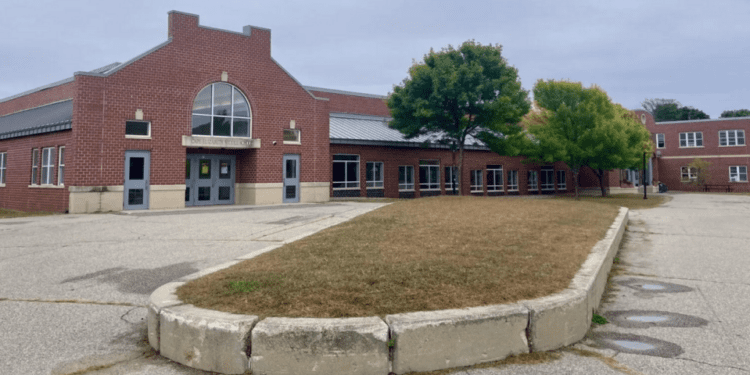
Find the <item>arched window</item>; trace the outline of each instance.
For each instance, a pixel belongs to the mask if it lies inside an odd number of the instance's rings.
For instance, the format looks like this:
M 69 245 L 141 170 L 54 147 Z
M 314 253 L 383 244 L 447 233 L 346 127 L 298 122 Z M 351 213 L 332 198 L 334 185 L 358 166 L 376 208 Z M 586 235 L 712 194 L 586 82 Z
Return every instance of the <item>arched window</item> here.
M 224 83 L 214 83 L 201 90 L 195 98 L 192 113 L 192 135 L 243 137 L 250 137 L 252 116 L 248 102 L 244 95 L 234 86 Z

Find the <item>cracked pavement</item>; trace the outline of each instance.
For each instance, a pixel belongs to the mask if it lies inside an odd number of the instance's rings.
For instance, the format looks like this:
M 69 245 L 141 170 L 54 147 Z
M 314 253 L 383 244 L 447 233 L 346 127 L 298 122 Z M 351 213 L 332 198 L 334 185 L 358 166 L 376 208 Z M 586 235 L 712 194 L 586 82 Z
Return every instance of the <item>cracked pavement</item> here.
M 4 340 L 0 341 L 0 374 L 49 374 L 60 375 L 103 374 L 208 374 L 170 361 L 156 354 L 147 344 L 147 304 L 150 293 L 163 284 L 207 268 L 215 266 L 281 242 L 310 234 L 381 206 L 377 203 L 336 202 L 325 204 L 305 204 L 270 206 L 236 206 L 195 208 L 180 210 L 131 212 L 114 214 L 62 215 L 0 220 L 0 331 Z

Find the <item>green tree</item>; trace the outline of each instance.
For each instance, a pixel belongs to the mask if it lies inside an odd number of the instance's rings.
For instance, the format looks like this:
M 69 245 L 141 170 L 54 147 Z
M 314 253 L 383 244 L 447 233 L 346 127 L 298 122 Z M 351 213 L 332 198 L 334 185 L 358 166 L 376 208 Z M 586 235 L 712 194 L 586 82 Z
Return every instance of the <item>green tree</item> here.
M 746 109 L 741 109 L 739 110 L 731 110 L 723 111 L 720 116 L 720 118 L 744 117 L 750 116 L 750 110 Z
M 687 166 L 692 169 L 693 169 L 695 178 L 690 181 L 691 184 L 698 186 L 705 186 L 710 179 L 710 163 L 700 158 L 696 158 Z
M 651 149 L 650 132 L 637 120 L 635 115 L 618 104 L 612 103 L 606 92 L 595 86 L 584 88 L 581 83 L 562 81 L 547 81 L 539 80 L 533 89 L 534 97 L 540 108 L 539 112 L 525 118 L 525 123 L 534 140 L 534 146 L 525 151 L 531 161 L 545 162 L 564 161 L 573 172 L 576 197 L 578 197 L 578 175 L 583 167 L 589 167 L 596 173 L 599 179 L 602 196 L 606 196 L 606 187 L 604 181 L 607 171 L 615 169 L 637 168 L 644 152 Z
M 451 45 L 438 52 L 431 50 L 424 58 L 423 62 L 413 64 L 409 70 L 409 76 L 400 85 L 396 85 L 387 102 L 393 119 L 388 126 L 400 131 L 407 139 L 429 134 L 438 142 L 450 145 L 459 151 L 458 174 L 459 195 L 463 166 L 463 151 L 468 138 L 473 137 L 492 144 L 510 154 L 518 153 L 520 148 L 512 146 L 512 142 L 520 138 L 523 130 L 518 124 L 530 107 L 528 92 L 522 89 L 517 70 L 508 64 L 501 54 L 501 45 L 482 45 L 471 40 L 454 49 Z
M 647 111 L 653 115 L 655 122 L 674 121 L 680 121 L 702 119 L 710 119 L 709 115 L 702 111 L 693 107 L 683 106 L 677 101 L 673 99 L 645 99 L 641 106 Z

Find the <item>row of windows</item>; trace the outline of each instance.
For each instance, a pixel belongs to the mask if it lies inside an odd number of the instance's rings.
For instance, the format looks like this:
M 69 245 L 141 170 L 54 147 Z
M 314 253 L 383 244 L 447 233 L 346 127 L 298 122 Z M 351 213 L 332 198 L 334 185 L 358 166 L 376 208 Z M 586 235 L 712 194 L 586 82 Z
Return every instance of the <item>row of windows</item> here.
M 747 170 L 747 166 L 729 166 L 729 182 L 748 182 Z M 684 166 L 685 167 L 681 167 L 681 182 L 688 182 L 697 179 L 697 170 L 696 168 Z
M 31 185 L 52 185 L 56 184 L 61 186 L 64 185 L 65 165 L 65 146 L 60 146 L 55 153 L 55 147 L 41 148 L 41 159 L 40 156 L 40 149 L 36 148 L 32 149 L 31 181 L 30 182 Z M 55 156 L 57 156 L 57 180 L 54 179 L 55 163 Z M 2 179 L 3 184 L 5 181 L 5 168 L 3 168 Z M 2 160 L 5 164 L 8 155 L 4 155 Z
M 723 130 L 719 132 L 719 146 L 745 146 L 745 135 L 744 130 Z M 702 132 L 684 132 L 679 134 L 680 148 L 695 147 L 703 147 L 704 144 Z M 655 134 L 657 148 L 662 149 L 666 147 L 665 134 L 661 133 Z
M 360 160 L 358 155 L 340 155 L 333 155 L 333 162 L 332 185 L 334 189 L 360 189 L 359 166 Z M 440 165 L 438 160 L 421 160 L 419 164 L 419 190 L 424 191 L 440 191 Z M 384 188 L 384 162 L 366 162 L 366 188 Z M 486 169 L 487 192 L 493 192 L 504 191 L 503 170 L 502 165 L 488 165 Z M 415 174 L 414 165 L 399 166 L 399 191 L 415 191 Z M 457 166 L 445 166 L 444 171 L 444 184 L 446 191 L 452 191 L 457 180 Z M 471 192 L 483 192 L 483 170 L 470 170 L 470 186 Z M 541 187 L 542 191 L 550 191 L 555 189 L 554 171 L 550 169 L 542 169 Z M 511 192 L 519 190 L 518 170 L 507 171 L 507 190 Z M 539 191 L 538 171 L 528 171 L 529 191 Z M 567 189 L 565 171 L 557 170 L 557 189 Z

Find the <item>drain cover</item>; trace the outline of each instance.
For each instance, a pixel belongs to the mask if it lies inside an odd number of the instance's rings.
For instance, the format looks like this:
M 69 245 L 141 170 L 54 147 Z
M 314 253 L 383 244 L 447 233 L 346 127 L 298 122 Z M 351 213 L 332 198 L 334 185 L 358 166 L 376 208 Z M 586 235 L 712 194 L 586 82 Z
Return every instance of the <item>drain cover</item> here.
M 611 332 L 594 332 L 589 334 L 589 338 L 593 340 L 599 347 L 615 350 L 619 352 L 629 353 L 668 358 L 676 357 L 684 352 L 681 347 L 673 343 L 649 337 Z
M 664 282 L 639 279 L 627 279 L 629 280 L 617 281 L 618 284 L 634 289 L 639 292 L 654 293 L 679 293 L 691 291 L 694 289 L 683 285 Z
M 699 327 L 707 325 L 708 321 L 704 319 L 688 315 L 681 314 L 663 311 L 645 310 L 629 310 L 627 311 L 610 311 L 603 314 L 609 321 L 618 326 L 628 328 L 668 327 Z

